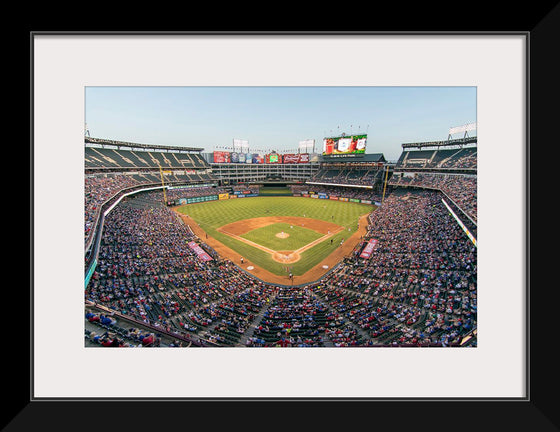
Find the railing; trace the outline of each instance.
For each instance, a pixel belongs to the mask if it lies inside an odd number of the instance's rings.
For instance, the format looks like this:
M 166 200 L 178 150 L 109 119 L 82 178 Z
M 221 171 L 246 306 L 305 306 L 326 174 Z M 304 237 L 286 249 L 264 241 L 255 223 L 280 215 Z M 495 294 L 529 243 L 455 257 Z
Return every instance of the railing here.
M 164 334 L 169 337 L 183 341 L 196 346 L 217 346 L 219 345 L 198 336 L 196 341 L 188 335 L 177 331 L 168 331 L 160 326 L 155 326 L 150 323 L 138 320 L 131 316 L 123 314 L 105 306 L 86 300 L 85 305 L 105 312 L 135 325 L 150 329 L 157 333 Z

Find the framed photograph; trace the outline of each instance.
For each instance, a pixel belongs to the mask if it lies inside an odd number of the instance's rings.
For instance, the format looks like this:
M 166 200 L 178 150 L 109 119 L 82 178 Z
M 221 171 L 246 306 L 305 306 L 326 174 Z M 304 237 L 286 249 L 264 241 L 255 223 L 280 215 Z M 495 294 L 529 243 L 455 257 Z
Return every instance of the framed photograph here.
M 401 33 L 385 32 L 314 33 L 310 32 L 230 32 L 124 33 L 114 32 L 56 33 L 32 31 L 31 36 L 31 158 L 32 246 L 30 403 L 10 423 L 27 426 L 48 409 L 61 409 L 59 403 L 78 402 L 77 412 L 87 411 L 88 402 L 103 403 L 111 414 L 128 402 L 152 402 L 170 416 L 174 402 L 270 402 L 287 403 L 337 402 L 350 411 L 349 402 L 378 404 L 399 412 L 404 408 L 415 420 L 432 408 L 447 421 L 462 423 L 461 417 L 485 408 L 496 414 L 491 423 L 516 427 L 524 419 L 554 431 L 555 423 L 548 399 L 534 392 L 530 344 L 529 235 L 529 152 L 533 129 L 528 127 L 538 108 L 531 103 L 542 94 L 544 82 L 537 83 L 545 59 L 532 55 L 550 49 L 548 37 L 558 13 L 536 27 L 514 32 Z M 86 99 L 89 90 L 121 88 L 301 88 L 470 89 L 475 116 L 447 126 L 464 138 L 473 130 L 465 123 L 476 122 L 476 243 L 476 320 L 462 346 L 451 346 L 449 337 L 433 346 L 310 347 L 200 347 L 189 349 L 108 349 L 84 346 L 84 234 L 84 137 L 141 143 L 105 129 L 102 137 L 95 137 L 96 124 L 87 122 Z M 374 135 L 375 122 L 391 122 L 379 116 L 358 143 L 368 154 L 384 143 Z M 407 131 L 412 105 L 407 106 L 395 128 L 405 136 L 415 136 L 415 130 Z M 351 139 L 329 130 L 321 130 L 322 138 L 339 137 L 339 151 L 347 154 Z M 162 113 L 160 129 L 144 141 L 154 143 L 170 126 Z M 121 114 L 115 104 L 104 106 L 105 114 L 118 119 Z M 212 163 L 230 150 L 214 147 Z M 194 243 L 199 258 L 212 259 L 211 255 Z M 420 134 L 411 141 L 420 148 L 425 137 Z M 138 131 L 145 120 L 139 110 L 136 118 Z M 297 138 L 286 154 L 298 153 Z M 425 112 L 424 126 L 437 121 Z M 362 260 L 367 258 L 376 243 L 370 243 Z M 254 153 L 243 168 L 265 164 L 253 164 Z M 184 145 L 198 147 L 198 142 L 189 142 L 186 135 Z M 164 170 L 153 170 L 164 182 Z M 246 139 L 233 131 L 231 139 Z M 269 154 L 252 149 L 250 139 L 248 152 Z M 165 409 L 157 402 L 172 402 Z M 233 113 L 231 107 L 215 107 Z M 246 266 L 257 267 L 253 262 L 242 262 Z M 406 150 L 400 146 L 397 157 Z M 221 190 L 217 204 L 226 192 Z

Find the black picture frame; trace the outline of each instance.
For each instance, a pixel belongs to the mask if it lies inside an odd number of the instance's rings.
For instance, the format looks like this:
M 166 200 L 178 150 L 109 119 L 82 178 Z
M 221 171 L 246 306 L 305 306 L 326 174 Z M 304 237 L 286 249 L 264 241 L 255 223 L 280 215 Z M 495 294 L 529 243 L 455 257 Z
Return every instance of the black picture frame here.
M 364 420 L 370 421 L 373 427 L 388 427 L 398 430 L 507 430 L 553 431 L 560 429 L 555 386 L 558 381 L 558 374 L 554 340 L 549 332 L 542 329 L 555 329 L 555 314 L 541 314 L 543 290 L 551 287 L 549 277 L 551 259 L 531 263 L 531 240 L 547 235 L 541 219 L 531 219 L 530 204 L 535 203 L 547 173 L 542 170 L 542 159 L 528 158 L 526 167 L 527 179 L 526 239 L 527 293 L 530 300 L 526 307 L 529 319 L 528 332 L 528 395 L 527 399 L 419 400 L 386 399 L 382 400 L 354 399 L 345 400 L 247 399 L 141 400 L 104 399 L 100 400 L 35 400 L 32 396 L 32 356 L 31 341 L 27 348 L 19 346 L 15 353 L 11 350 L 8 362 L 11 370 L 22 369 L 16 384 L 10 390 L 12 403 L 3 410 L 2 426 L 5 431 L 33 430 L 56 425 L 59 430 L 120 429 L 145 430 L 191 424 L 215 426 L 220 419 L 232 427 L 236 424 L 242 427 L 254 426 L 254 418 L 268 418 L 267 422 L 258 425 L 289 427 L 291 422 L 298 424 L 298 414 L 303 414 L 318 425 L 324 420 L 334 422 L 337 418 L 347 425 L 359 425 Z M 560 23 L 560 7 L 548 4 L 522 17 L 520 13 L 515 15 L 515 19 L 505 24 L 497 13 L 488 18 L 484 31 L 491 29 L 493 24 L 502 28 L 491 33 L 499 35 L 501 31 L 527 33 L 529 53 L 527 61 L 528 80 L 527 111 L 527 156 L 532 142 L 535 147 L 551 141 L 550 125 L 555 124 L 555 102 L 558 98 L 558 66 L 552 62 L 557 45 Z M 26 296 L 22 292 L 16 293 L 23 302 L 32 306 L 33 277 L 33 141 L 30 133 L 29 159 L 30 163 L 30 225 L 30 288 Z M 30 83 L 30 130 L 33 131 L 32 98 L 32 61 L 29 59 Z M 531 172 L 542 175 L 538 182 L 529 182 Z M 28 28 L 31 41 L 41 27 Z M 31 306 L 28 331 L 32 341 L 32 310 Z M 218 419 L 212 415 L 228 409 L 228 415 Z M 21 311 L 14 311 L 13 319 L 22 322 Z M 546 292 L 547 303 L 557 294 Z M 531 229 L 533 222 L 538 230 Z M 445 34 L 445 30 L 433 32 Z M 238 416 L 232 419 L 232 411 Z

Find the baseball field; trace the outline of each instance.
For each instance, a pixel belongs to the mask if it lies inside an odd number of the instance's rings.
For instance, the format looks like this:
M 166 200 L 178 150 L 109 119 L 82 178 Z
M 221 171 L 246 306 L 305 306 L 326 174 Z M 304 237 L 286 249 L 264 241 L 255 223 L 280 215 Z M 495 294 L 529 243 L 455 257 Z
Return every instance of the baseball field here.
M 227 258 L 256 276 L 269 282 L 286 284 L 288 275 L 292 274 L 294 279 L 290 283 L 305 283 L 317 279 L 345 256 L 350 253 L 359 241 L 367 226 L 367 215 L 377 207 L 359 203 L 297 197 L 257 197 L 211 201 L 180 206 L 175 209 L 198 237 L 217 251 L 222 257 Z

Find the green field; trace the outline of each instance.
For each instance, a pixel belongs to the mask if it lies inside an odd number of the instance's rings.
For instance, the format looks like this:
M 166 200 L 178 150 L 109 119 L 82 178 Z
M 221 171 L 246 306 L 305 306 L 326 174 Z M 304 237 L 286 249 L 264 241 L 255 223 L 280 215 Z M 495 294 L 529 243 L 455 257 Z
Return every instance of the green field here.
M 298 197 L 254 197 L 247 198 L 212 201 L 181 206 L 177 210 L 188 215 L 205 230 L 208 234 L 242 255 L 257 265 L 267 269 L 274 274 L 285 275 L 287 271 L 286 266 L 273 260 L 270 255 L 245 243 L 220 232 L 216 229 L 229 223 L 258 217 L 277 216 L 291 216 L 304 217 L 332 222 L 346 228 L 332 237 L 333 245 L 329 239 L 318 244 L 302 253 L 299 261 L 290 265 L 290 269 L 295 276 L 301 275 L 320 262 L 333 251 L 342 239 L 347 239 L 357 230 L 359 217 L 374 210 L 375 206 L 365 204 Z M 282 250 L 293 250 L 292 248 L 282 247 Z
M 263 196 L 270 195 L 291 195 L 292 193 L 291 189 L 288 187 L 261 187 L 259 191 L 259 195 Z
M 284 223 L 276 223 L 264 227 L 255 229 L 241 236 L 242 237 L 276 251 L 292 251 L 300 248 L 323 236 L 323 234 L 317 232 L 309 229 Z M 286 238 L 277 238 L 276 234 L 283 232 L 290 236 Z

